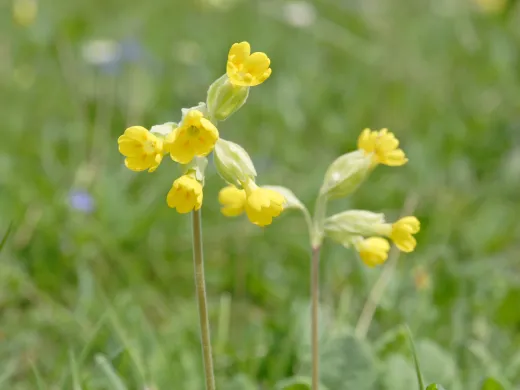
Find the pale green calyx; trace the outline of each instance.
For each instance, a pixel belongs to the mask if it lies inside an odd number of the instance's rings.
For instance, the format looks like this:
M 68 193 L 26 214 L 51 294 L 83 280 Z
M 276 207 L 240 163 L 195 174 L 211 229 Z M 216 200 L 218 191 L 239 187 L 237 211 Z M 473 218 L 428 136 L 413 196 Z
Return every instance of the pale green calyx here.
M 199 104 L 195 106 L 188 108 L 183 108 L 181 109 L 182 117 L 181 122 L 188 113 L 189 112 L 193 110 L 201 111 L 200 112 L 204 115 L 202 116 L 207 117 L 208 113 L 208 109 L 206 103 L 204 102 L 199 102 Z
M 219 138 L 215 145 L 214 152 L 214 162 L 218 173 L 225 181 L 238 187 L 242 187 L 242 183 L 247 183 L 251 178 L 253 181 L 257 174 L 255 168 L 251 159 L 247 152 L 238 144 Z
M 350 210 L 331 216 L 325 220 L 324 227 L 325 235 L 330 238 L 344 245 L 351 242 L 354 237 L 358 236 L 369 237 L 375 235 L 381 234 L 381 229 L 385 223 L 385 219 L 384 214 L 371 212 L 362 210 Z
M 195 156 L 189 163 L 184 166 L 184 174 L 194 173 L 197 180 L 203 185 L 205 180 L 205 170 L 208 164 L 208 159 L 205 157 Z
M 320 195 L 323 195 L 330 199 L 345 197 L 355 191 L 364 180 L 371 170 L 372 164 L 372 159 L 362 151 L 358 150 L 341 156 L 334 161 L 329 167 L 325 175 L 324 181 L 320 190 Z
M 173 122 L 169 122 L 159 125 L 155 125 L 151 127 L 150 132 L 156 135 L 158 135 L 164 137 L 171 133 L 174 130 L 178 127 L 177 123 Z
M 249 91 L 249 87 L 233 85 L 229 80 L 228 75 L 224 75 L 218 79 L 209 87 L 207 97 L 207 104 L 209 115 L 217 120 L 222 121 L 226 119 L 239 109 L 241 108 L 248 98 Z

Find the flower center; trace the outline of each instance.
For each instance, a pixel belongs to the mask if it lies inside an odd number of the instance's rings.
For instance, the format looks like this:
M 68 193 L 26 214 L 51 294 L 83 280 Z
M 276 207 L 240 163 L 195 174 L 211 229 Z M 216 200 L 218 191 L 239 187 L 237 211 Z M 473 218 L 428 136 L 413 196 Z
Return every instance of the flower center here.
M 200 129 L 199 128 L 194 126 L 190 126 L 187 130 L 188 134 L 193 137 L 198 137 L 200 133 Z
M 155 153 L 156 147 L 156 146 L 154 141 L 146 141 L 143 145 L 143 149 L 146 154 L 151 154 Z

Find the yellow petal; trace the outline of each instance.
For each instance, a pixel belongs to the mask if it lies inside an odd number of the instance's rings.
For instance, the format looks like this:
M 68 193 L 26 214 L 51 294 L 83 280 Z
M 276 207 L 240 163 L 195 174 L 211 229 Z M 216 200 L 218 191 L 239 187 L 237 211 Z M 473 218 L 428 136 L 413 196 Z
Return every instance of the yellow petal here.
M 118 146 L 119 152 L 123 155 L 127 157 L 136 157 L 143 154 L 143 150 L 142 146 L 139 142 L 129 138 L 122 136 L 118 140 Z
M 129 169 L 136 172 L 143 171 L 149 168 L 149 165 L 147 165 L 146 161 L 140 158 L 130 158 L 130 157 L 125 159 L 125 166 Z
M 125 136 L 140 142 L 144 142 L 148 139 L 149 133 L 147 129 L 141 126 L 134 126 L 127 128 L 124 133 Z
M 260 75 L 268 69 L 270 65 L 270 59 L 265 53 L 261 52 L 256 52 L 249 56 L 245 62 L 245 66 L 244 67 L 247 72 L 253 75 Z
M 233 62 L 234 63 L 243 63 L 249 57 L 250 53 L 250 45 L 248 42 L 244 41 L 242 42 L 233 44 L 231 48 L 230 49 L 228 56 L 228 60 Z

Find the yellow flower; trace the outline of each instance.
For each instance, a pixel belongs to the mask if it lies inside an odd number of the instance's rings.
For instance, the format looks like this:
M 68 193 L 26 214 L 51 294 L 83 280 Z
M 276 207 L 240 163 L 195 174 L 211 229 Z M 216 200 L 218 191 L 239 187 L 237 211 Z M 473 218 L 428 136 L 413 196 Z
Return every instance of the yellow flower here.
M 358 149 L 363 150 L 366 155 L 372 155 L 373 165 L 382 164 L 392 166 L 399 166 L 403 165 L 408 161 L 403 150 L 398 148 L 399 142 L 394 134 L 385 129 L 378 131 L 372 131 L 369 129 L 364 129 L 358 139 Z
M 245 209 L 246 199 L 246 192 L 237 188 L 233 186 L 229 186 L 222 189 L 219 193 L 219 201 L 222 205 L 221 211 L 225 216 L 232 217 L 237 216 L 243 213 Z
M 190 175 L 184 175 L 175 180 L 167 196 L 167 203 L 170 208 L 176 208 L 178 213 L 187 213 L 191 211 L 200 209 L 203 199 L 203 192 L 201 183 L 192 176 Z
M 354 244 L 356 249 L 359 253 L 360 257 L 367 266 L 372 267 L 382 264 L 387 260 L 388 254 L 390 248 L 390 244 L 386 239 L 378 237 L 369 237 L 371 238 L 362 239 L 358 241 Z
M 401 219 L 391 225 L 391 230 L 388 235 L 394 242 L 399 249 L 404 252 L 411 252 L 415 249 L 416 245 L 416 239 L 412 236 L 420 231 L 420 222 L 416 217 L 412 216 L 401 218 Z
M 233 85 L 249 87 L 258 85 L 265 81 L 271 74 L 270 61 L 269 57 L 264 52 L 256 52 L 251 54 L 250 46 L 248 42 L 242 42 L 233 44 L 228 54 L 227 71 L 227 75 Z
M 163 141 L 143 127 L 139 126 L 133 126 L 126 129 L 123 135 L 118 138 L 119 151 L 126 157 L 125 162 L 126 167 L 134 171 L 143 171 L 147 169 L 151 172 L 155 171 L 161 162 L 163 154 Z
M 180 125 L 171 134 L 166 137 L 166 150 L 170 152 L 171 157 L 173 160 L 182 164 L 187 164 L 196 156 L 206 156 L 212 151 L 219 136 L 218 130 L 208 119 L 204 118 L 202 112 L 194 109 L 189 111 Z
M 285 202 L 285 198 L 279 193 L 271 189 L 258 187 L 254 182 L 250 181 L 245 185 L 246 197 L 245 210 L 248 217 L 252 223 L 263 227 L 271 224 L 273 218 L 279 216 L 283 210 L 283 206 Z

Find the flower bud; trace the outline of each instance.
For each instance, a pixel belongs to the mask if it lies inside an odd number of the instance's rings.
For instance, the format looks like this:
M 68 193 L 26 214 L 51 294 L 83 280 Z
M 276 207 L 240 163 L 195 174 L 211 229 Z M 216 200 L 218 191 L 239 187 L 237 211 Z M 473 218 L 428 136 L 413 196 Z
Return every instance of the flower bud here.
M 331 199 L 344 197 L 355 191 L 363 181 L 371 170 L 371 158 L 365 155 L 363 151 L 358 150 L 341 156 L 332 163 L 325 174 L 325 178 L 320 191 L 320 195 L 324 195 Z
M 360 210 L 350 210 L 331 216 L 325 220 L 325 234 L 332 239 L 342 244 L 346 241 L 350 241 L 353 236 L 363 236 L 365 237 L 377 234 L 379 227 L 386 222 L 383 214 Z
M 207 99 L 207 105 L 211 117 L 217 120 L 222 121 L 226 119 L 239 109 L 247 100 L 249 92 L 249 87 L 233 85 L 229 80 L 228 75 L 224 75 L 218 79 L 209 87 Z
M 222 178 L 227 182 L 240 188 L 245 183 L 256 176 L 256 171 L 252 161 L 247 152 L 238 144 L 220 138 L 216 143 L 214 151 L 214 160 L 217 171 Z

